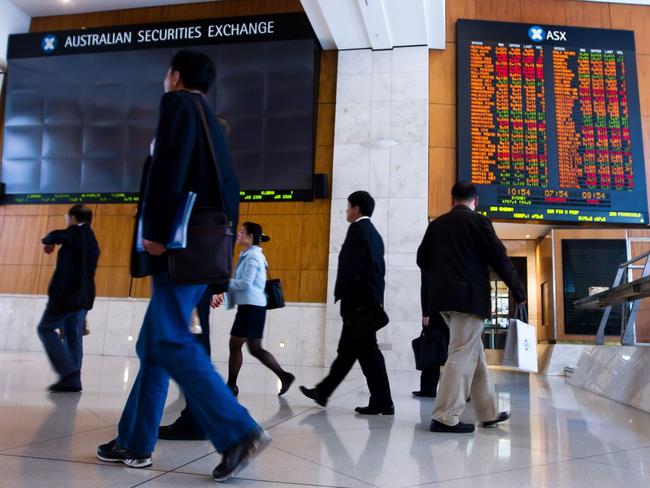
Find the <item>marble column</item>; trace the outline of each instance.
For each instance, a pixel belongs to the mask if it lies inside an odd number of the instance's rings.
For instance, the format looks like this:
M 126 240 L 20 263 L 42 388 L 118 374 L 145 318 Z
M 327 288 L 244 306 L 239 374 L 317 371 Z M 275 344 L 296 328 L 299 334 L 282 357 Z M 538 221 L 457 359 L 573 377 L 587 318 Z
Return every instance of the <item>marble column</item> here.
M 372 220 L 385 241 L 387 266 L 385 304 L 392 323 L 378 334 L 378 338 L 390 369 L 412 369 L 414 364 L 409 341 L 419 333 L 421 316 L 419 298 L 420 276 L 415 260 L 417 248 L 427 226 L 428 176 L 428 49 L 424 45 L 383 51 L 362 50 L 340 51 L 338 63 L 330 245 L 325 355 L 326 365 L 334 358 L 341 327 L 338 305 L 333 304 L 333 289 L 337 268 L 337 259 L 348 225 L 345 219 L 346 197 L 355 190 L 368 190 L 376 200 L 376 208 Z

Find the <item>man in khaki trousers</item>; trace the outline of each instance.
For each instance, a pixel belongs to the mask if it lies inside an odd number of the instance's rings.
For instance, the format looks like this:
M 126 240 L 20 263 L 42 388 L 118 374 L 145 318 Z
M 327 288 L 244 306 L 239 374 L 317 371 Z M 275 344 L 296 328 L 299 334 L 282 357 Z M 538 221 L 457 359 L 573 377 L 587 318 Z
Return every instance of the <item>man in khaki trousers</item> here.
M 432 432 L 466 433 L 474 431 L 474 425 L 460 422 L 459 417 L 465 407 L 467 398 L 471 395 L 479 419 L 483 427 L 490 427 L 509 418 L 509 412 L 498 412 L 495 393 L 491 382 L 481 338 L 485 319 L 491 317 L 489 270 L 490 266 L 509 287 L 517 303 L 524 303 L 526 299 L 525 291 L 503 246 L 488 218 L 475 211 L 478 201 L 476 189 L 471 183 L 459 182 L 452 189 L 453 210 L 430 222 L 417 254 L 417 262 L 427 279 L 431 309 L 439 312 L 449 327 L 450 337 L 448 358 L 442 376 L 430 428 Z

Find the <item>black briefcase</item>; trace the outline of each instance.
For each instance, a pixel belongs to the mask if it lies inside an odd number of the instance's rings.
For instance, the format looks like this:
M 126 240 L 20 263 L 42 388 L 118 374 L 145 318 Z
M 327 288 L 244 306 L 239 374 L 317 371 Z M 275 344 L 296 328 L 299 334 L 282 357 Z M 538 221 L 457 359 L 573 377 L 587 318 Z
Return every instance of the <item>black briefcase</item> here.
M 371 304 L 349 309 L 343 314 L 344 322 L 348 322 L 352 324 L 356 333 L 362 336 L 375 333 L 387 325 L 390 320 L 382 305 L 376 304 Z
M 416 369 L 420 371 L 434 367 L 444 365 L 447 359 L 447 350 L 445 338 L 441 328 L 434 328 L 427 333 L 423 333 L 412 341 L 412 346 L 415 358 L 416 365 Z

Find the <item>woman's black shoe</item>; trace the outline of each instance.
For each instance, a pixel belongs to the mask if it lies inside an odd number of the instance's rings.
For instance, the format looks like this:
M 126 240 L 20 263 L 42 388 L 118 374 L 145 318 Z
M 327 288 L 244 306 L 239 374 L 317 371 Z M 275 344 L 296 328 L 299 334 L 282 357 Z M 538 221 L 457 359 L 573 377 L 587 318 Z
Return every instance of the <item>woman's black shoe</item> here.
M 222 461 L 213 471 L 213 478 L 219 482 L 228 480 L 241 470 L 271 442 L 271 438 L 264 430 L 259 430 L 255 434 L 228 448 L 223 452 Z
M 238 397 L 239 391 L 238 387 L 236 385 L 232 386 L 231 385 L 227 385 L 230 390 L 231 390 L 232 394 L 236 397 Z
M 424 392 L 420 390 L 418 391 L 413 391 L 412 394 L 413 397 L 419 397 L 432 398 L 436 398 L 436 393 Z
M 284 379 L 282 379 L 282 385 L 280 390 L 277 396 L 281 396 L 288 391 L 292 384 L 295 380 L 295 376 L 291 373 L 287 373 Z

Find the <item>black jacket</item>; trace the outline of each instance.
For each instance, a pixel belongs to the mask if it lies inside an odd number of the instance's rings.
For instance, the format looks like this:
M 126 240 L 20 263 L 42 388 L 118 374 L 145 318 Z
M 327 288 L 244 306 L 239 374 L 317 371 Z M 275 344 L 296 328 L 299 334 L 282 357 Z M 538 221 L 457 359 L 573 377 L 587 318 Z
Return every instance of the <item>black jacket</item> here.
M 350 225 L 339 255 L 337 276 L 334 293 L 336 301 L 341 300 L 347 304 L 354 305 L 384 305 L 385 276 L 384 245 L 381 237 L 369 219 L 363 219 Z
M 71 225 L 67 229 L 52 231 L 42 239 L 42 243 L 48 245 L 61 245 L 57 257 L 56 267 L 48 288 L 48 295 L 49 299 L 47 307 L 53 313 L 66 313 L 81 309 L 91 310 L 95 297 L 95 287 L 94 278 L 100 251 L 95 235 L 90 225 L 83 225 Z M 86 281 L 87 285 L 84 299 L 76 305 L 70 306 L 70 295 L 78 293 L 82 279 L 82 274 Z M 85 254 L 85 271 L 83 259 Z
M 197 193 L 195 208 L 208 206 L 222 208 L 221 191 L 235 235 L 239 212 L 239 183 L 230 163 L 230 155 L 224 131 L 202 96 L 185 91 L 173 91 L 163 95 L 160 105 L 160 111 L 153 156 L 147 159 L 143 171 L 136 224 L 143 213 L 143 237 L 148 240 L 165 244 L 168 240 L 172 223 L 179 199 L 185 192 L 192 191 Z M 165 255 L 156 257 L 136 252 L 135 231 L 130 272 L 136 278 L 167 270 L 167 259 Z M 221 179 L 220 186 L 206 136 L 194 99 L 199 99 L 205 112 L 219 167 Z
M 517 303 L 526 300 L 525 292 L 503 245 L 497 236 L 489 219 L 465 206 L 457 205 L 449 212 L 430 222 L 417 254 L 417 264 L 428 279 L 428 304 L 431 310 L 463 312 L 485 318 L 491 317 L 489 266 L 495 271 L 511 290 Z

